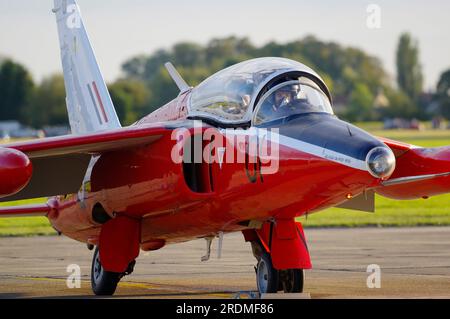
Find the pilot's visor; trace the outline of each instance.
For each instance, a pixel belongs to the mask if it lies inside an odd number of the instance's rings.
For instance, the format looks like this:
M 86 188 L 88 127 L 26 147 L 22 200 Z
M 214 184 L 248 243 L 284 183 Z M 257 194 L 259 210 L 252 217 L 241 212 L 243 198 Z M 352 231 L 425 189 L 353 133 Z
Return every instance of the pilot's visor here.
M 314 82 L 307 78 L 303 77 L 301 79 L 284 82 L 273 87 L 261 98 L 255 109 L 254 125 L 256 125 L 292 115 L 304 113 L 326 113 L 333 114 L 331 104 L 328 98 Z

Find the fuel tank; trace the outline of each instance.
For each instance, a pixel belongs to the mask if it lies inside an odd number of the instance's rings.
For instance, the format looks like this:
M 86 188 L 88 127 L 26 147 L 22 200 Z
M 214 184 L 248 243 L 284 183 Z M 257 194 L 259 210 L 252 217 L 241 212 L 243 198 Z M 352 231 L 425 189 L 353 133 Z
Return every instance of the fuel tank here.
M 6 148 L 0 148 L 0 198 L 1 198 L 13 195 L 17 193 L 25 187 L 30 181 L 32 174 L 32 164 L 27 156 L 18 150 Z

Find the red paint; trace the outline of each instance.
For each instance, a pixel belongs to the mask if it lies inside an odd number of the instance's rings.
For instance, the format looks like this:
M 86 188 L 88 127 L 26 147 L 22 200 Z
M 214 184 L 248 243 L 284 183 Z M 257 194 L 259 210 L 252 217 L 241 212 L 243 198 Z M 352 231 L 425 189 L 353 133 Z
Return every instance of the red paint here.
M 182 164 L 176 164 L 171 159 L 171 152 L 175 142 L 171 138 L 169 130 L 151 145 L 103 154 L 92 171 L 91 182 L 92 193 L 88 193 L 83 206 L 76 200 L 76 195 L 59 201 L 66 206 L 59 210 L 59 217 L 51 220 L 54 226 L 70 237 L 86 242 L 88 238 L 99 234 L 101 226 L 92 221 L 91 210 L 96 203 L 100 203 L 110 215 L 114 212 L 142 219 L 141 242 L 164 241 L 168 244 L 185 241 L 215 234 L 219 231 L 230 232 L 244 230 L 243 222 L 250 220 L 264 221 L 273 217 L 284 219 L 291 219 L 316 210 L 320 207 L 331 207 L 345 200 L 348 193 L 357 194 L 376 180 L 366 172 L 355 170 L 346 166 L 284 147 L 280 149 L 280 169 L 277 174 L 264 176 L 264 181 L 250 182 L 247 176 L 244 163 L 226 163 L 214 173 L 214 191 L 209 193 L 194 193 L 187 185 L 184 179 Z
M 112 219 L 102 226 L 99 240 L 100 258 L 103 268 L 107 271 L 119 273 L 125 272 L 129 264 L 137 258 L 139 254 L 140 232 L 140 224 L 139 220 L 132 219 L 125 216 L 119 216 L 113 219 Z
M 277 173 L 250 181 L 245 163 L 223 163 L 222 167 L 215 163 L 207 171 L 203 165 L 203 182 L 207 182 L 206 174 L 210 173 L 212 185 L 203 188 L 203 193 L 194 192 L 186 183 L 183 164 L 172 162 L 171 153 L 176 142 L 171 137 L 172 130 L 164 127 L 165 121 L 186 119 L 188 92 L 140 121 L 132 127 L 84 136 L 69 136 L 15 144 L 7 146 L 27 153 L 31 157 L 58 155 L 76 152 L 102 154 L 92 170 L 90 192 L 86 192 L 82 199 L 79 194 L 57 197 L 48 202 L 51 209 L 48 216 L 53 226 L 67 236 L 82 242 L 99 244 L 102 261 L 108 271 L 122 272 L 139 253 L 139 246 L 144 250 L 159 249 L 166 245 L 204 237 L 214 236 L 221 232 L 243 231 L 247 241 L 259 240 L 270 254 L 277 269 L 310 268 L 311 263 L 302 226 L 294 222 L 296 217 L 338 205 L 347 200 L 347 194 L 358 195 L 366 189 L 379 185 L 379 180 L 372 177 L 367 171 L 357 170 L 341 164 L 284 146 L 280 147 L 280 168 Z M 398 161 L 396 170 L 392 178 L 450 171 L 450 149 L 427 151 L 412 150 L 410 145 L 383 139 L 386 144 L 393 149 Z M 411 192 L 411 186 L 378 188 L 378 193 L 388 196 L 403 198 L 413 195 L 427 196 L 450 191 L 449 179 L 442 178 L 415 185 Z M 92 219 L 92 208 L 99 203 L 110 216 L 119 215 L 102 226 Z M 263 228 L 255 232 L 247 227 L 251 220 L 263 223 Z M 245 150 L 238 148 L 233 150 L 238 158 Z M 271 230 L 269 220 L 275 220 Z
M 108 118 L 102 101 L 100 95 L 95 81 L 92 83 L 94 90 L 95 93 L 100 106 L 103 117 L 106 123 L 108 122 Z
M 141 244 L 141 249 L 144 251 L 153 251 L 158 250 L 164 247 L 166 243 L 165 240 L 153 240 Z
M 50 207 L 46 204 L 42 204 L 40 205 L 27 205 L 12 207 L 0 207 L 0 217 L 5 217 L 9 216 L 13 217 L 28 216 L 47 216 L 50 210 Z
M 4 197 L 16 194 L 28 184 L 32 175 L 32 165 L 28 157 L 20 151 L 7 148 L 0 148 L 0 197 Z
M 272 262 L 275 268 L 279 270 L 294 269 L 311 269 L 312 266 L 305 236 L 301 224 L 297 223 L 293 220 L 277 220 L 275 224 L 271 242 L 271 252 Z
M 397 141 L 381 137 L 378 137 L 381 141 L 391 148 L 397 158 L 404 154 L 412 148 L 412 145 Z
M 301 223 L 296 223 L 294 219 L 277 219 L 272 222 L 266 222 L 260 230 L 253 231 L 253 233 L 257 235 L 257 239 L 248 230 L 246 237 L 245 235 L 247 241 L 258 241 L 262 246 L 271 256 L 274 267 L 279 270 L 296 269 L 311 269 L 312 266 L 304 232 Z
M 412 176 L 435 174 L 450 172 L 450 147 L 432 148 L 431 149 L 421 148 L 412 149 L 397 158 L 397 167 L 390 179 Z M 375 189 L 377 193 L 386 197 L 397 199 L 413 199 L 426 198 L 441 194 L 448 193 L 450 189 L 450 176 L 414 182 L 395 186 L 384 187 Z
M 9 149 L 15 149 L 27 154 L 31 157 L 54 155 L 63 155 L 68 153 L 79 152 L 90 152 L 94 153 L 99 152 L 106 148 L 111 148 L 111 145 L 117 149 L 125 148 L 132 143 L 134 139 L 151 138 L 169 132 L 160 125 L 148 124 L 147 125 L 135 126 L 86 135 L 71 135 L 24 142 L 14 143 L 3 146 Z

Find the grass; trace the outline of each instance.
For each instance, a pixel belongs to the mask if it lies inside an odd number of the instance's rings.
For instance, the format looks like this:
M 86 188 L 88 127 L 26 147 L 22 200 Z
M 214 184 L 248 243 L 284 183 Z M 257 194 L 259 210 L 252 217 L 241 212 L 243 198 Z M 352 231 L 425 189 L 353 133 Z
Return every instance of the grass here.
M 34 236 L 37 235 L 52 235 L 56 233 L 50 225 L 49 220 L 45 217 L 22 217 L 20 218 L 4 218 L 0 219 L 0 237 Z M 31 200 L 19 201 L 14 202 L 4 203 L 0 203 L 0 207 L 3 206 L 17 206 L 31 204 L 42 203 L 46 201 L 46 199 L 35 199 Z
M 423 226 L 428 225 L 437 226 L 450 225 L 450 194 L 434 197 L 426 200 L 402 201 L 396 201 L 377 196 L 376 201 L 377 212 L 374 214 L 334 208 L 310 215 L 306 218 L 299 219 L 307 227 L 361 227 L 376 226 L 381 227 L 394 226 L 398 227 L 413 226 Z M 405 130 L 382 130 L 380 123 L 365 123 L 358 126 L 368 130 L 373 134 L 425 147 L 436 147 L 450 145 L 450 130 L 437 131 L 427 130 L 423 131 Z M 36 217 L 29 218 L 10 218 L 0 219 L 0 236 L 18 236 L 47 235 L 56 234 L 46 218 Z M 42 202 L 46 199 L 38 199 L 40 200 L 25 201 L 10 203 L 0 203 L 0 206 L 19 205 Z
M 21 218 L 7 218 L 0 220 L 0 237 L 15 237 L 36 236 L 40 236 L 55 235 L 56 231 L 51 227 L 49 222 L 47 218 L 43 217 L 23 217 Z
M 306 218 L 300 218 L 299 221 L 302 221 L 305 227 L 366 227 L 370 226 L 383 227 L 395 226 L 396 227 L 419 226 L 450 226 L 450 220 L 450 195 L 442 195 L 425 200 L 399 201 L 384 198 L 380 196 L 376 196 L 376 213 L 369 213 L 333 208 L 317 213 L 311 215 Z

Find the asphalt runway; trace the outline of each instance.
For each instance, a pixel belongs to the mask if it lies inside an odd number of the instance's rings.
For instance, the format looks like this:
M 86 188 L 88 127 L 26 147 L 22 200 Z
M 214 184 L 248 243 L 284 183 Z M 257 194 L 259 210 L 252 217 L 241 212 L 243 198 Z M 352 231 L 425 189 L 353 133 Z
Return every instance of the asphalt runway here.
M 450 227 L 426 227 L 422 228 L 371 228 L 349 229 L 307 229 L 306 233 L 312 258 L 314 269 L 306 272 L 305 291 L 313 298 L 450 298 Z M 210 261 L 203 263 L 199 260 L 205 252 L 205 241 L 201 240 L 167 247 L 159 251 L 148 253 L 141 253 L 134 273 L 122 281 L 114 298 L 232 298 L 241 292 L 255 291 L 254 261 L 249 243 L 245 243 L 241 234 L 225 235 L 221 260 L 216 257 L 217 240 L 213 245 L 212 257 Z M 39 237 L 35 238 L 0 238 L 0 298 L 92 298 L 89 278 L 92 252 L 87 250 L 86 246 L 63 237 Z M 69 289 L 66 284 L 67 266 L 77 263 L 81 268 L 82 281 L 81 288 Z M 381 272 L 381 288 L 368 289 L 367 283 L 367 266 L 372 264 L 380 265 Z

